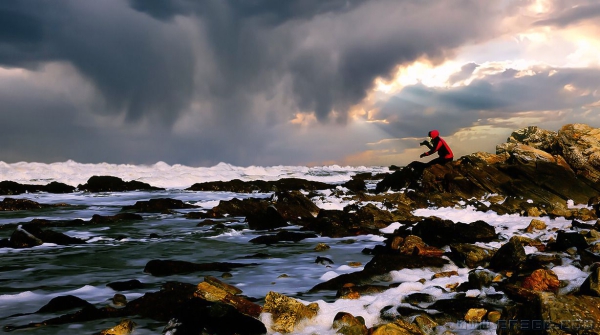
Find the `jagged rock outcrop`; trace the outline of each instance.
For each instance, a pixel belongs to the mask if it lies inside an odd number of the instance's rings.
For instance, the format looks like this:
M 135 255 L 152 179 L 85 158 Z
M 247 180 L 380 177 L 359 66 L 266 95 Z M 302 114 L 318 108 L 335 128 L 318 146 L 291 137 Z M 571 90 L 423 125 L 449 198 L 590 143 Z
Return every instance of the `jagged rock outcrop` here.
M 444 206 L 443 202 L 456 203 L 460 200 L 473 199 L 480 199 L 492 194 L 502 197 L 501 201 L 496 201 L 488 205 L 476 204 L 480 210 L 493 210 L 500 214 L 517 213 L 524 215 L 538 216 L 542 215 L 576 217 L 581 216 L 592 220 L 596 215 L 594 211 L 584 210 L 571 210 L 567 208 L 567 201 L 571 200 L 579 204 L 587 204 L 592 198 L 600 193 L 599 171 L 600 161 L 600 130 L 583 125 L 566 125 L 556 134 L 534 128 L 530 128 L 513 133 L 508 142 L 497 146 L 497 154 L 476 153 L 462 157 L 456 161 L 443 165 L 435 165 L 425 168 L 417 162 L 409 165 L 385 177 L 377 186 L 376 191 L 412 189 L 418 193 L 428 195 L 429 201 L 435 205 Z

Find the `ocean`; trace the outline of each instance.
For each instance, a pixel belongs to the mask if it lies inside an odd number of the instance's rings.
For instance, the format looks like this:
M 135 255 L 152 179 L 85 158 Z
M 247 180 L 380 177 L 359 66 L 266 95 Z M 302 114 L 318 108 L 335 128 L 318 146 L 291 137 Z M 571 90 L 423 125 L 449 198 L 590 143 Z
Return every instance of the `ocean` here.
M 439 289 L 449 284 L 467 282 L 470 269 L 459 267 L 451 262 L 442 271 L 456 270 L 459 276 L 431 279 L 439 269 L 408 269 L 390 272 L 391 281 L 385 284 L 398 284 L 382 293 L 362 296 L 357 300 L 336 299 L 333 291 L 307 292 L 312 286 L 342 274 L 362 270 L 363 266 L 351 266 L 356 261 L 364 266 L 372 257 L 360 252 L 365 248 L 374 248 L 385 240 L 380 234 L 341 238 L 320 237 L 268 246 L 248 242 L 252 239 L 267 232 L 249 230 L 243 217 L 228 218 L 224 229 L 214 229 L 210 226 L 197 226 L 201 220 L 184 218 L 184 213 L 211 209 L 222 200 L 271 197 L 271 193 L 200 192 L 184 190 L 195 183 L 238 179 L 269 181 L 293 177 L 333 184 L 332 189 L 337 188 L 357 173 L 375 173 L 389 172 L 388 167 L 304 166 L 239 167 L 223 163 L 210 167 L 191 167 L 160 162 L 153 165 L 84 164 L 68 161 L 50 164 L 21 162 L 11 164 L 0 162 L 0 181 L 9 180 L 24 184 L 45 184 L 55 181 L 74 186 L 85 183 L 93 175 L 117 176 L 126 181 L 135 180 L 166 189 L 162 191 L 145 191 L 93 193 L 79 192 L 64 194 L 34 193 L 0 197 L 0 201 L 6 197 L 31 200 L 44 204 L 66 203 L 72 206 L 29 211 L 0 212 L 0 238 L 9 238 L 14 229 L 3 229 L 2 226 L 29 222 L 34 219 L 63 220 L 81 219 L 90 220 L 94 214 L 115 215 L 125 206 L 132 205 L 137 201 L 159 198 L 174 198 L 200 207 L 195 209 L 175 210 L 176 214 L 142 213 L 144 220 L 125 224 L 101 224 L 90 226 L 53 227 L 52 230 L 85 240 L 86 244 L 63 246 L 47 243 L 36 247 L 24 249 L 0 248 L 0 326 L 28 324 L 56 317 L 64 313 L 31 314 L 57 296 L 74 295 L 100 307 L 110 305 L 114 293 L 123 293 L 129 302 L 147 292 L 158 291 L 162 283 L 173 280 L 197 285 L 207 275 L 221 278 L 222 273 L 211 272 L 157 277 L 143 272 L 144 266 L 152 259 L 182 260 L 198 263 L 219 262 L 253 263 L 257 265 L 233 269 L 230 277 L 222 280 L 241 289 L 244 295 L 258 299 L 259 304 L 269 291 L 275 291 L 308 303 L 317 302 L 321 308 L 318 316 L 298 327 L 297 334 L 336 334 L 331 327 L 335 314 L 341 311 L 364 317 L 367 327 L 381 323 L 380 310 L 386 306 L 400 306 L 402 297 L 415 292 L 427 293 L 437 298 L 450 298 L 457 293 Z M 477 211 L 468 205 L 451 208 L 432 208 L 415 210 L 414 215 L 433 216 L 467 223 L 482 220 L 494 226 L 502 238 L 506 239 L 515 234 L 547 240 L 559 229 L 568 229 L 572 222 L 563 218 L 541 218 L 549 227 L 543 232 L 522 233 L 532 218 Z M 119 321 L 110 319 L 36 328 L 34 334 L 90 334 L 116 325 Z M 565 259 L 563 264 L 552 269 L 560 279 L 570 283 L 561 291 L 570 292 L 579 286 L 589 274 L 586 268 L 580 269 Z M 311 199 L 321 209 L 341 209 L 351 203 L 327 189 Z M 133 334 L 161 334 L 165 324 L 154 320 L 132 317 L 137 326 Z M 117 292 L 108 287 L 108 283 L 134 279 L 146 284 L 143 289 Z M 440 327 L 458 333 L 473 333 L 473 326 L 466 327 L 457 320 Z M 480 290 L 468 290 L 467 295 L 483 299 L 496 293 L 491 287 Z M 495 334 L 495 324 L 489 324 L 476 332 Z M 314 263 L 317 256 L 333 259 L 333 264 Z M 318 243 L 325 243 L 332 248 L 320 252 L 313 250 Z M 392 233 L 400 224 L 393 223 L 381 233 Z M 503 243 L 491 242 L 477 245 L 497 248 Z M 366 186 L 372 191 L 377 181 L 372 181 Z M 269 257 L 251 258 L 261 252 Z M 535 248 L 526 246 L 526 252 L 533 253 Z M 262 315 L 263 321 L 268 325 L 268 315 Z M 301 227 L 289 226 L 284 229 L 297 230 Z

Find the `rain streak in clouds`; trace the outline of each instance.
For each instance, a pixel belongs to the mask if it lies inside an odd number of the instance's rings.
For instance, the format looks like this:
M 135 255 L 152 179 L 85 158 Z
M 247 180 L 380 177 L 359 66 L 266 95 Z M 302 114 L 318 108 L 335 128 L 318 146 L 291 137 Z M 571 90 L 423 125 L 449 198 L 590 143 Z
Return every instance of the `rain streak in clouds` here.
M 96 2 L 68 0 L 30 2 L 7 0 L 0 2 L 0 122 L 0 161 L 58 162 L 65 161 L 149 164 L 160 162 L 210 166 L 222 162 L 243 166 L 326 164 L 379 165 L 404 164 L 418 158 L 418 144 L 430 129 L 438 128 L 459 156 L 478 150 L 491 151 L 516 128 L 534 124 L 556 131 L 564 123 L 578 122 L 600 127 L 600 24 L 599 1 L 511 1 L 485 2 L 473 0 L 428 1 L 388 0 L 205 1 L 111 0 Z

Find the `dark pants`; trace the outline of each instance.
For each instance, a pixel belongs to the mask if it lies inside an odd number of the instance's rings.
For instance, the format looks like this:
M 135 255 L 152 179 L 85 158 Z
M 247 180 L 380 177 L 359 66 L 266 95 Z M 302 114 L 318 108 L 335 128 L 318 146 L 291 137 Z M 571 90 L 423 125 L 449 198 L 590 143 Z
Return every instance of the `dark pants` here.
M 427 163 L 426 162 L 426 166 L 431 166 L 436 164 L 443 165 L 449 162 L 453 161 L 453 158 L 447 158 L 440 157 L 436 158 Z

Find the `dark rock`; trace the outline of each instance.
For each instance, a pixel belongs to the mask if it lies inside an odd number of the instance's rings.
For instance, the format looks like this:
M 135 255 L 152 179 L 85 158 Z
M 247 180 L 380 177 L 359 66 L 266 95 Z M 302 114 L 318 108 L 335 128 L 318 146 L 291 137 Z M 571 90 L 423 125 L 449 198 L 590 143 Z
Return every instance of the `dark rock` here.
M 416 292 L 418 293 L 412 293 L 407 295 L 402 298 L 402 302 L 407 303 L 414 306 L 421 307 L 423 307 L 419 305 L 429 305 L 437 300 L 437 298 L 429 294 Z
M 233 268 L 249 266 L 257 264 L 251 264 L 231 263 L 223 262 L 201 263 L 195 263 L 183 261 L 167 260 L 151 260 L 146 265 L 144 269 L 144 273 L 149 273 L 154 276 L 165 276 L 177 274 L 197 272 L 200 271 L 206 271 L 229 272 Z
M 482 221 L 477 221 L 467 224 L 459 222 L 455 223 L 449 220 L 444 220 L 434 217 L 429 217 L 420 222 L 412 229 L 412 233 L 420 237 L 428 244 L 439 247 L 455 243 L 464 243 L 487 242 L 494 240 L 497 236 L 494 227 Z
M 218 205 L 209 210 L 206 214 L 205 218 L 219 218 L 227 214 L 231 216 L 246 216 L 258 213 L 265 212 L 270 203 L 264 199 L 250 198 L 241 200 L 236 198 L 227 201 L 221 200 Z
M 381 193 L 390 190 L 395 191 L 399 191 L 406 188 L 418 189 L 418 182 L 422 176 L 423 168 L 418 165 L 417 166 L 414 162 L 403 168 L 400 168 L 391 174 L 389 174 L 381 181 L 376 185 L 375 193 Z
M 112 282 L 105 285 L 116 291 L 126 291 L 131 290 L 140 289 L 145 287 L 145 285 L 138 280 L 136 280 L 138 279 L 132 280 L 117 282 Z
M 4 198 L 0 203 L 0 211 L 6 211 L 29 210 L 33 210 L 45 208 L 60 207 L 64 207 L 69 205 L 63 203 L 57 204 L 41 204 L 31 200 L 26 199 L 22 199 Z
M 43 241 L 25 230 L 21 228 L 16 229 L 10 237 L 10 246 L 14 248 L 28 248 L 41 245 L 43 244 Z
M 1 182 L 0 183 L 0 194 L 7 195 L 16 195 L 28 192 L 36 192 L 29 186 L 34 186 L 32 185 L 22 185 L 22 184 L 11 181 L 3 181 Z
M 553 254 L 539 254 L 535 253 L 533 254 L 528 254 L 526 260 L 524 269 L 531 271 L 538 269 L 545 268 L 550 268 L 554 266 L 559 266 L 563 263 L 561 255 Z
M 241 193 L 264 192 L 291 191 L 308 190 L 306 191 L 322 190 L 332 188 L 333 186 L 325 183 L 294 178 L 284 178 L 277 181 L 261 181 L 263 180 L 249 181 L 245 182 L 238 179 L 224 182 L 220 181 L 197 183 L 185 190 L 198 191 L 224 191 Z
M 590 274 L 582 284 L 579 289 L 579 294 L 597 297 L 600 297 L 600 264 L 597 263 L 592 266 L 590 270 Z
M 80 184 L 77 188 L 82 191 L 93 192 L 120 192 L 140 190 L 148 191 L 157 190 L 165 190 L 162 188 L 154 187 L 146 183 L 141 182 L 137 181 L 133 181 L 125 182 L 120 178 L 112 176 L 93 176 L 89 178 L 86 184 Z
M 349 313 L 343 312 L 338 312 L 335 316 L 333 321 L 332 328 L 337 330 L 336 333 L 346 335 L 366 335 L 368 332 L 363 319 L 362 321 L 358 318 Z
M 527 257 L 523 246 L 518 238 L 513 237 L 498 250 L 491 259 L 489 267 L 492 269 L 497 271 L 502 270 L 513 270 L 517 269 L 521 267 L 522 263 L 526 261 Z
M 588 201 L 588 206 L 593 208 L 595 215 L 600 218 L 600 196 L 593 196 L 595 197 L 591 197 Z
M 485 287 L 490 287 L 492 283 L 495 276 L 493 273 L 488 270 L 481 270 L 477 269 L 479 270 L 474 270 L 469 273 L 468 277 L 468 281 L 460 285 L 457 289 L 459 291 L 466 291 L 472 289 L 476 289 L 480 290 Z
M 329 258 L 321 256 L 317 256 L 317 257 L 314 262 L 319 264 L 326 265 L 334 264 L 334 262 Z
M 103 223 L 113 223 L 125 221 L 140 221 L 144 219 L 141 215 L 132 213 L 121 213 L 111 216 L 104 216 L 96 214 L 93 215 L 90 221 L 90 223 L 98 224 Z
M 293 221 L 304 218 L 312 218 L 316 216 L 320 209 L 312 201 L 299 191 L 290 191 L 288 192 L 276 192 L 271 199 L 271 201 L 282 217 L 289 221 Z
M 166 198 L 158 198 L 156 199 L 151 199 L 147 201 L 137 201 L 134 205 L 130 206 L 124 206 L 122 210 L 134 210 L 138 212 L 161 212 L 173 209 L 179 209 L 196 208 L 197 206 L 184 203 L 183 201 L 174 199 Z
M 282 217 L 282 216 L 274 206 L 268 206 L 264 211 L 252 213 L 247 215 L 246 219 L 248 223 L 249 228 L 255 230 L 266 230 L 284 227 L 288 225 L 288 223 L 286 219 Z
M 447 256 L 452 260 L 458 265 L 462 266 L 466 266 L 470 268 L 475 268 L 479 266 L 486 266 L 492 258 L 495 252 L 495 250 L 490 249 L 477 246 L 473 244 L 463 243 L 456 244 L 450 244 L 451 253 Z
M 578 250 L 582 251 L 587 248 L 588 248 L 588 244 L 583 235 L 577 232 L 572 232 L 558 231 L 557 234 L 556 242 L 553 246 L 553 250 L 564 251 L 575 246 Z
M 26 223 L 28 224 L 23 224 L 21 229 L 17 229 L 15 233 L 20 232 L 17 234 L 24 236 L 20 234 L 25 231 L 30 234 L 44 243 L 52 243 L 60 245 L 85 244 L 86 242 L 81 239 L 68 236 L 64 234 L 53 231 L 48 229 L 44 230 L 40 228 L 40 226 L 35 223 Z
M 196 289 L 196 285 L 186 283 L 174 282 L 166 282 L 158 292 L 150 292 L 145 294 L 141 297 L 129 302 L 123 310 L 124 315 L 138 315 L 160 321 L 168 321 L 179 311 L 183 303 L 194 298 L 194 293 Z
M 352 179 L 341 185 L 345 187 L 351 191 L 356 193 L 357 192 L 361 192 L 366 191 L 366 184 L 364 180 L 356 179 Z
M 46 185 L 36 185 L 22 184 L 11 181 L 2 181 L 0 184 L 0 194 L 5 195 L 16 195 L 24 193 L 46 192 L 51 193 L 73 193 L 76 188 L 62 183 L 56 182 L 52 182 Z
M 72 295 L 65 296 L 61 296 L 51 299 L 47 304 L 42 307 L 34 313 L 50 313 L 63 311 L 71 309 L 92 306 L 90 303 L 82 299 Z
M 380 293 L 390 288 L 389 286 L 377 285 L 356 285 L 349 283 L 344 285 L 338 290 L 336 294 L 336 298 L 347 299 L 356 299 L 363 295 L 372 295 Z
M 71 193 L 75 191 L 76 188 L 72 186 L 57 182 L 52 182 L 42 187 L 41 191 L 57 194 Z
M 188 335 L 208 333 L 219 335 L 231 334 L 250 335 L 266 334 L 267 330 L 264 324 L 256 319 L 238 312 L 234 307 L 221 303 L 210 303 L 201 299 L 196 298 L 183 302 L 176 311 L 164 329 L 163 333 Z
M 249 242 L 256 244 L 273 244 L 281 242 L 297 242 L 307 238 L 314 238 L 319 237 L 315 234 L 309 233 L 303 233 L 293 232 L 284 230 L 279 232 L 275 235 L 266 235 L 260 236 L 250 240 Z
M 361 285 L 370 284 L 373 278 L 384 275 L 387 275 L 390 271 L 399 270 L 406 268 L 413 269 L 413 268 L 432 267 L 440 268 L 449 263 L 448 261 L 442 258 L 410 255 L 392 254 L 383 254 L 379 255 L 375 255 L 371 261 L 366 264 L 363 270 L 338 276 L 325 282 L 318 284 L 311 289 L 310 292 L 321 290 L 337 290 L 347 283 L 352 283 L 356 285 Z
M 481 299 L 476 297 L 456 297 L 452 299 L 444 299 L 438 300 L 426 308 L 430 310 L 436 310 L 442 312 L 442 315 L 433 315 L 434 319 L 439 320 L 442 322 L 448 320 L 448 319 L 454 322 L 457 320 L 464 320 L 464 317 L 469 309 L 476 308 L 483 308 L 488 310 L 497 308 L 497 306 L 487 303 Z
M 383 228 L 393 222 L 395 218 L 389 211 L 380 209 L 369 203 L 355 211 L 327 210 L 320 210 L 316 219 L 306 220 L 302 223 L 306 229 L 314 231 L 324 236 L 333 237 L 344 237 L 368 234 L 380 234 L 379 229 Z
M 529 290 L 523 290 L 521 294 L 527 295 L 527 301 L 517 303 L 508 305 L 503 309 L 500 320 L 540 320 L 543 324 L 538 323 L 539 328 L 544 330 L 536 333 L 553 334 L 593 334 L 597 332 L 595 327 L 600 323 L 600 298 L 583 295 L 578 296 L 570 295 L 558 295 L 548 292 L 536 292 Z M 520 324 L 516 322 L 510 326 L 507 321 L 498 325 L 497 334 L 532 334 L 532 324 Z

